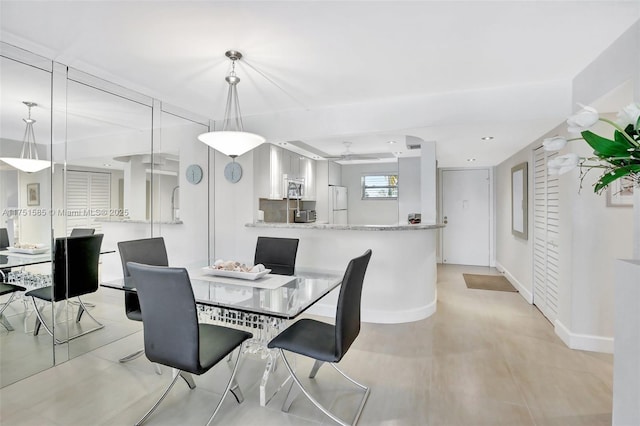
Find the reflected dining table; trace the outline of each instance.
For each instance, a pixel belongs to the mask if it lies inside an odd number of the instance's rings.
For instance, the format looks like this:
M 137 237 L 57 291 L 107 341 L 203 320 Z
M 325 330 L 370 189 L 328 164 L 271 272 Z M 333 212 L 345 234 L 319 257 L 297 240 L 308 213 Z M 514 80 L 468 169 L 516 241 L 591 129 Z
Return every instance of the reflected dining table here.
M 270 377 L 275 370 L 279 352 L 267 348 L 267 343 L 274 337 L 287 327 L 288 322 L 297 317 L 341 284 L 343 276 L 341 272 L 302 268 L 296 268 L 294 276 L 273 275 L 269 274 L 254 280 L 212 275 L 209 268 L 188 268 L 195 299 L 198 307 L 200 321 L 244 329 L 255 336 L 244 344 L 243 352 L 258 354 L 266 361 L 265 369 L 260 382 L 260 405 L 265 406 L 271 399 L 290 380 L 290 376 L 274 390 L 268 393 L 267 387 Z M 130 280 L 119 279 L 100 283 L 102 287 L 125 291 L 136 291 Z
M 0 280 L 10 283 L 17 284 L 24 287 L 28 290 L 51 285 L 51 273 L 37 273 L 26 271 L 25 268 L 29 266 L 39 265 L 53 262 L 52 252 L 48 248 L 45 252 L 32 254 L 6 250 L 0 251 Z M 27 299 L 23 299 L 25 312 L 24 321 L 24 332 L 27 333 L 27 321 L 29 317 L 26 300 Z M 104 254 L 115 253 L 115 249 L 101 249 L 100 254 Z M 2 270 L 9 271 L 11 272 L 2 272 Z

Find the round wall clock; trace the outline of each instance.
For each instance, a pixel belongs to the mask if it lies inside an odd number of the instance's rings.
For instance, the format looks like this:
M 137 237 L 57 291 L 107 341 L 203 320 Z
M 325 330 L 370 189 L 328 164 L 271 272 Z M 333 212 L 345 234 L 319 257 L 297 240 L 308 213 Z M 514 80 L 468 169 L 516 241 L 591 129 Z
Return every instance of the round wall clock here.
M 229 162 L 225 167 L 224 171 L 224 175 L 227 180 L 232 183 L 236 183 L 241 180 L 242 174 L 242 168 L 240 164 L 235 162 Z
M 203 171 L 201 167 L 196 164 L 192 164 L 187 167 L 186 172 L 186 178 L 189 183 L 196 184 L 200 183 L 203 177 Z

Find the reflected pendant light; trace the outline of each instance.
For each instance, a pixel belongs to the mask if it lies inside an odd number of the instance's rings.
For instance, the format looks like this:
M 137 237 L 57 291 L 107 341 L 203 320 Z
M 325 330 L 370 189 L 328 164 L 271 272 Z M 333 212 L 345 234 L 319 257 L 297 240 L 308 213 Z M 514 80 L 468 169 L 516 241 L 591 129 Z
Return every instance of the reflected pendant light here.
M 225 54 L 232 62 L 232 69 L 229 75 L 225 79 L 229 86 L 223 125 L 221 130 L 204 133 L 198 136 L 198 139 L 213 148 L 232 158 L 239 156 L 255 148 L 265 142 L 265 138 L 259 135 L 244 131 L 238 98 L 237 85 L 241 79 L 235 75 L 235 65 L 236 61 L 242 58 L 242 54 L 237 51 L 229 50 Z
M 35 141 L 35 136 L 33 126 L 33 124 L 37 121 L 31 118 L 31 108 L 38 105 L 33 102 L 24 101 L 23 103 L 28 107 L 28 118 L 22 120 L 26 123 L 26 125 L 20 158 L 6 157 L 0 157 L 0 160 L 8 164 L 21 171 L 29 173 L 37 172 L 50 167 L 51 162 L 46 160 L 40 160 L 38 156 L 37 147 Z

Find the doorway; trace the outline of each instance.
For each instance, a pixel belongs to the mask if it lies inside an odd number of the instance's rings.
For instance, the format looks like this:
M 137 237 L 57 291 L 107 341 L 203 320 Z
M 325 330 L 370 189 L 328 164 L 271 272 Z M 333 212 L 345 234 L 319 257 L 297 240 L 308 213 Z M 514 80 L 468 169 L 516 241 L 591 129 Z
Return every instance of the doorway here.
M 490 266 L 491 238 L 491 208 L 490 173 L 489 169 L 453 169 L 441 171 L 441 181 L 442 219 L 446 226 L 442 231 L 442 242 L 441 251 L 443 263 L 484 266 Z

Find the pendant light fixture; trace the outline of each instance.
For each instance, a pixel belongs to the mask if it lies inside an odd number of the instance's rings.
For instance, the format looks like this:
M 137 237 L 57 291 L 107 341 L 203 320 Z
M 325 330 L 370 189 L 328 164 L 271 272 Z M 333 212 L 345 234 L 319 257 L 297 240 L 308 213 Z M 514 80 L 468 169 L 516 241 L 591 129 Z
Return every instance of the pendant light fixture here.
M 29 173 L 37 172 L 49 167 L 51 166 L 51 162 L 46 160 L 40 160 L 38 156 L 37 147 L 35 141 L 35 136 L 33 126 L 33 124 L 37 121 L 31 118 L 31 108 L 37 106 L 37 104 L 33 102 L 26 101 L 22 102 L 28 107 L 28 118 L 22 120 L 26 123 L 26 125 L 20 158 L 10 157 L 0 157 L 0 160 L 8 164 L 21 171 Z
M 265 142 L 265 138 L 259 135 L 244 131 L 238 98 L 237 85 L 241 79 L 235 75 L 235 67 L 236 61 L 242 59 L 242 54 L 237 51 L 231 50 L 224 53 L 232 62 L 232 69 L 229 75 L 225 79 L 229 86 L 224 118 L 223 124 L 221 130 L 204 133 L 198 136 L 198 139 L 213 148 L 232 158 L 239 156 L 255 148 Z

